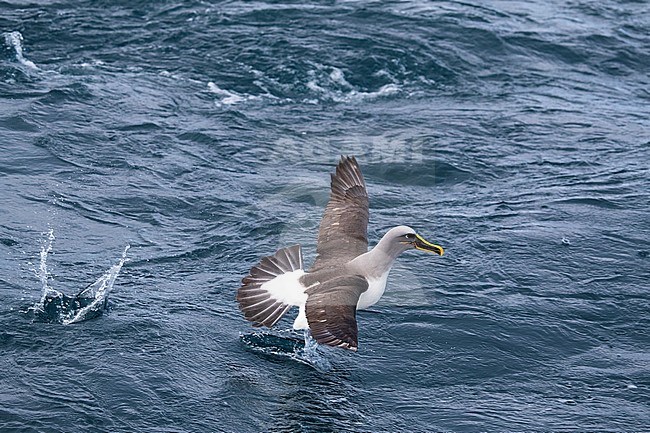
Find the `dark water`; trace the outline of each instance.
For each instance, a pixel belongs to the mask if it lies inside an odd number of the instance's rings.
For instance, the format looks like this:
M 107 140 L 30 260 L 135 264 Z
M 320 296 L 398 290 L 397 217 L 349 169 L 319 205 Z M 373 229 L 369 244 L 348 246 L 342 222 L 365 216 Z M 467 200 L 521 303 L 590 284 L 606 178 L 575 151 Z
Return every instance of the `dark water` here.
M 642 431 L 650 426 L 650 90 L 650 15 L 647 1 L 500 2 L 323 2 L 309 4 L 272 2 L 10 1 L 0 1 L 0 386 L 1 432 L 444 431 Z M 371 244 L 389 227 L 405 222 L 447 249 L 444 257 L 406 253 L 391 274 L 387 292 L 373 312 L 360 313 L 360 353 L 326 352 L 332 369 L 324 373 L 297 361 L 251 352 L 238 337 L 252 330 L 237 311 L 233 292 L 256 259 L 286 245 L 302 243 L 309 264 L 314 256 L 315 234 L 327 196 L 329 173 L 341 153 L 358 156 L 371 194 Z M 127 245 L 132 245 L 109 299 L 110 311 L 102 317 L 70 325 L 38 323 L 27 309 L 41 299 L 44 285 L 72 296 L 113 268 Z M 43 274 L 39 255 L 51 232 L 55 238 Z

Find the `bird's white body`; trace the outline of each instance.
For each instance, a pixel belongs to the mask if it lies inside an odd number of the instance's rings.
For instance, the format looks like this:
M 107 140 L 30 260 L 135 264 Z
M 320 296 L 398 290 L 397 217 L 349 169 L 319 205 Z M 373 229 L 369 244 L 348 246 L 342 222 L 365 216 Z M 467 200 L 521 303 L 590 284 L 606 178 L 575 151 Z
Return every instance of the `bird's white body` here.
M 357 309 L 365 309 L 377 303 L 384 294 L 390 269 L 385 272 L 378 278 L 368 278 L 369 287 L 366 291 L 362 293 L 357 304 Z

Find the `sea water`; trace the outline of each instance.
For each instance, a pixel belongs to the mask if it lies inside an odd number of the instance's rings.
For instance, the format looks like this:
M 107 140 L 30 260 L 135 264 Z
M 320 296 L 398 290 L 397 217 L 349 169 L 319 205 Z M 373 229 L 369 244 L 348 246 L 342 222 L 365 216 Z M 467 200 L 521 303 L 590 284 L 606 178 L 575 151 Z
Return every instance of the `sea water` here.
M 623 1 L 351 2 L 154 2 L 134 1 L 30 2 L 11 0 L 0 3 L 0 409 L 0 430 L 49 432 L 476 431 L 644 431 L 650 426 L 649 356 L 650 146 L 650 16 L 646 2 Z M 252 349 L 239 338 L 254 332 L 237 309 L 235 290 L 259 257 L 299 242 L 309 266 L 315 255 L 315 236 L 328 195 L 329 177 L 341 153 L 358 157 L 370 194 L 369 240 L 372 246 L 389 227 L 406 223 L 447 251 L 442 258 L 416 251 L 404 253 L 391 273 L 385 295 L 372 311 L 359 312 L 359 353 L 324 349 L 315 360 L 330 363 L 323 368 L 294 356 L 269 356 Z M 44 287 L 72 296 L 95 281 L 109 291 L 107 313 L 68 325 L 35 321 L 29 310 L 42 299 Z M 46 255 L 46 273 L 39 268 L 50 229 L 56 238 Z M 276 337 L 292 326 L 293 312 L 272 331 Z

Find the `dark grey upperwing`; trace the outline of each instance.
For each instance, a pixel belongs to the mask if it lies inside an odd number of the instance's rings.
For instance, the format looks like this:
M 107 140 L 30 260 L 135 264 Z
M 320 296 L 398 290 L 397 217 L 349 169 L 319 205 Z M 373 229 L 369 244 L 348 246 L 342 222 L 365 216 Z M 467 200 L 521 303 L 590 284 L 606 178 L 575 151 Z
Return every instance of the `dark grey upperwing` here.
M 320 284 L 306 291 L 308 298 L 306 304 L 306 315 L 312 336 L 318 343 L 333 346 L 340 347 L 356 351 L 358 346 L 358 332 L 356 318 L 356 308 L 360 295 L 368 289 L 368 281 L 360 275 L 351 275 L 337 277 Z
M 369 216 L 369 202 L 365 182 L 355 157 L 342 157 L 334 173 L 331 177 L 331 194 L 320 225 L 317 243 L 317 256 L 310 272 L 329 267 L 342 264 L 368 251 L 367 229 Z

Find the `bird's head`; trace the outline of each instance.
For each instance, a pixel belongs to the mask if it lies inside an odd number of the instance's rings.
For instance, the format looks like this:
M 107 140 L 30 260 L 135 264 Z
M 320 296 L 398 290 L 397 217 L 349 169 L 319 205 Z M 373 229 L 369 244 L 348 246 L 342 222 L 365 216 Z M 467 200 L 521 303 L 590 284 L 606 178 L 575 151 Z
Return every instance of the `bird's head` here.
M 397 226 L 389 231 L 387 234 L 389 238 L 393 243 L 397 243 L 402 246 L 403 250 L 406 250 L 411 248 L 434 253 L 440 255 L 444 255 L 444 249 L 440 246 L 429 242 L 417 233 L 411 228 L 407 226 Z

